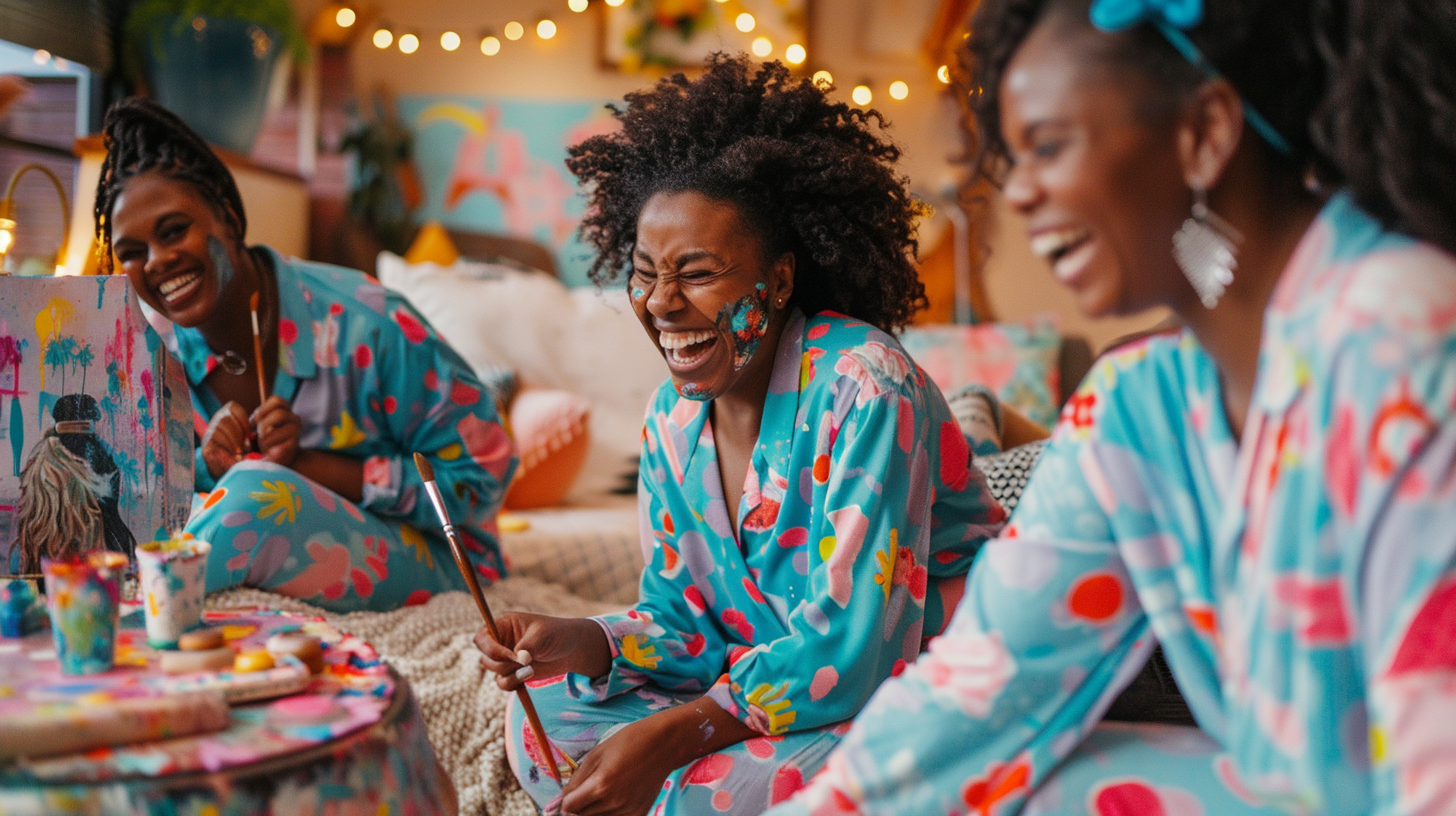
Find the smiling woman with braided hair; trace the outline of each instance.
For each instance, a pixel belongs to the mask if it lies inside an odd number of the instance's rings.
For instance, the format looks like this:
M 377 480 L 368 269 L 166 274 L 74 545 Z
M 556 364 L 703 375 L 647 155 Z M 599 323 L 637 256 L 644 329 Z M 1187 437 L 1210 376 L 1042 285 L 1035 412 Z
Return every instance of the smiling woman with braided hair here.
M 187 373 L 202 439 L 194 457 L 199 498 L 185 532 L 212 542 L 207 581 L 209 591 L 242 585 L 272 590 L 336 611 L 383 610 L 425 601 L 434 592 L 465 588 L 410 458 L 416 451 L 430 458 L 471 560 L 483 579 L 494 580 L 505 570 L 494 536 L 494 520 L 515 462 L 491 400 L 468 367 L 403 299 L 356 271 L 287 258 L 269 248 L 244 244 L 247 223 L 240 195 L 229 171 L 197 134 L 155 102 L 138 98 L 120 101 L 109 110 L 103 128 L 107 149 L 95 199 L 98 239 L 106 266 L 119 265 Z M 262 338 L 262 372 L 256 371 L 252 301 Z

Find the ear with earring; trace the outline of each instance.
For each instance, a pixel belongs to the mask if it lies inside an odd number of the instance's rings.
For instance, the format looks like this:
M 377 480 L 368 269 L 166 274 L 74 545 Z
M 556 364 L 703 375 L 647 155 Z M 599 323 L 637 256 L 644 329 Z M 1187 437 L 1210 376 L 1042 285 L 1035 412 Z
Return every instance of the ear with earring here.
M 1190 215 L 1173 237 L 1173 251 L 1175 260 L 1206 308 L 1213 309 L 1233 279 L 1233 273 L 1237 266 L 1237 251 L 1244 238 L 1237 229 L 1216 214 L 1208 207 L 1206 189 L 1193 189 L 1194 201 Z

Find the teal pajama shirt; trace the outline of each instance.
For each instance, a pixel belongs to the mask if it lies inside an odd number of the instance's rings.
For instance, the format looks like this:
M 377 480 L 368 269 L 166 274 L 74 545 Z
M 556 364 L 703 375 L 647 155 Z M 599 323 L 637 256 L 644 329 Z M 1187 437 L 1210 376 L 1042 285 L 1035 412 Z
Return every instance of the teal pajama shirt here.
M 280 302 L 278 370 L 271 391 L 287 400 L 302 422 L 300 448 L 325 450 L 364 461 L 363 501 L 356 504 L 287 468 L 260 461 L 242 461 L 214 483 L 198 450 L 195 457 L 198 498 L 185 531 L 212 544 L 207 581 L 209 592 L 240 585 L 265 589 L 301 599 L 332 611 L 385 610 L 425 602 L 433 593 L 465 588 L 411 457 L 418 451 L 429 460 L 467 554 L 482 581 L 494 581 L 506 572 L 496 536 L 495 517 L 516 462 L 510 440 L 500 425 L 493 401 L 467 365 L 404 299 L 356 270 L 286 258 L 266 247 L 276 272 Z M 221 406 L 211 390 L 199 383 L 219 362 L 197 330 L 164 324 L 158 328 L 187 371 L 199 430 Z
M 757 443 L 746 478 L 735 530 L 727 514 L 707 403 L 680 397 L 669 382 L 660 387 L 646 415 L 638 504 L 647 560 L 639 603 L 629 612 L 599 618 L 615 655 L 609 674 L 596 680 L 571 675 L 534 684 L 533 698 L 556 745 L 576 759 L 618 728 L 663 708 L 706 695 L 761 735 L 675 771 L 654 809 L 666 813 L 756 813 L 787 795 L 813 773 L 878 684 L 918 657 L 926 631 L 938 631 L 976 552 L 1006 517 L 969 461 L 970 448 L 941 395 L 892 337 L 868 325 L 827 311 L 807 319 L 795 312 L 779 342 Z M 509 723 L 510 759 L 526 790 L 541 804 L 557 794 L 538 749 L 517 713 Z
M 1384 230 L 1342 194 L 1332 198 L 1301 240 L 1279 281 L 1264 316 L 1257 381 L 1242 436 L 1235 440 L 1225 416 L 1219 371 L 1190 333 L 1151 339 L 1120 349 L 1098 364 L 1069 404 L 1006 530 L 978 558 L 950 627 L 915 665 L 880 687 L 818 777 L 773 816 L 840 814 L 1034 814 L 1210 816 L 1250 813 L 1410 816 L 1451 813 L 1456 802 L 1456 257 Z M 1157 641 L 1200 727 L 1098 725 L 1102 711 L 1141 666 Z

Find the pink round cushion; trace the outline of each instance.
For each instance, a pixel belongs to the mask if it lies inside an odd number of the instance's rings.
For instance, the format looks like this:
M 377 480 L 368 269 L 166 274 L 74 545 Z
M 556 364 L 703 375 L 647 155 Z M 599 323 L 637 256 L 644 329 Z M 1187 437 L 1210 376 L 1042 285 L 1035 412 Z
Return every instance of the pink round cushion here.
M 520 462 L 505 499 L 505 507 L 518 510 L 556 505 L 561 501 L 581 471 L 586 459 L 590 443 L 589 424 L 591 405 L 585 398 L 567 391 L 526 387 L 516 396 L 508 410 L 510 428 Z

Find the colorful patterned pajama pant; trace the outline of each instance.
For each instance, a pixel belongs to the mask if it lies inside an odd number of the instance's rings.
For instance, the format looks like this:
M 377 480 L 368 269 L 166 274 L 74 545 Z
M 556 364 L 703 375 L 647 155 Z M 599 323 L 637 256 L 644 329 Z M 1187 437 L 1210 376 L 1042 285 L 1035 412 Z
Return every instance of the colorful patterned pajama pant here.
M 448 549 L 408 525 L 369 513 L 341 496 L 286 467 L 259 461 L 245 461 L 230 468 L 211 493 L 197 496 L 185 532 L 212 544 L 207 570 L 207 592 L 239 586 L 259 588 L 300 599 L 334 612 L 383 611 L 426 602 L 434 593 L 465 589 Z
M 760 813 L 772 804 L 785 799 L 818 771 L 850 725 L 845 723 L 774 737 L 756 737 L 695 761 L 671 774 L 649 813 L 658 816 L 724 813 L 739 816 Z M 657 711 L 696 700 L 702 695 L 668 692 L 647 686 L 596 703 L 586 687 L 587 679 L 576 674 L 530 684 L 532 700 L 554 747 L 575 761 L 619 729 Z M 544 807 L 561 793 L 546 767 L 542 755 L 513 694 L 507 706 L 507 758 L 522 786 L 538 805 Z
M 1050 816 L 1054 813 L 1081 816 L 1274 816 L 1285 812 L 1250 804 L 1254 798 L 1243 789 L 1227 757 L 1222 754 L 1217 743 L 1198 728 L 1175 725 L 1103 723 L 1078 747 L 1034 793 L 1021 816 Z

